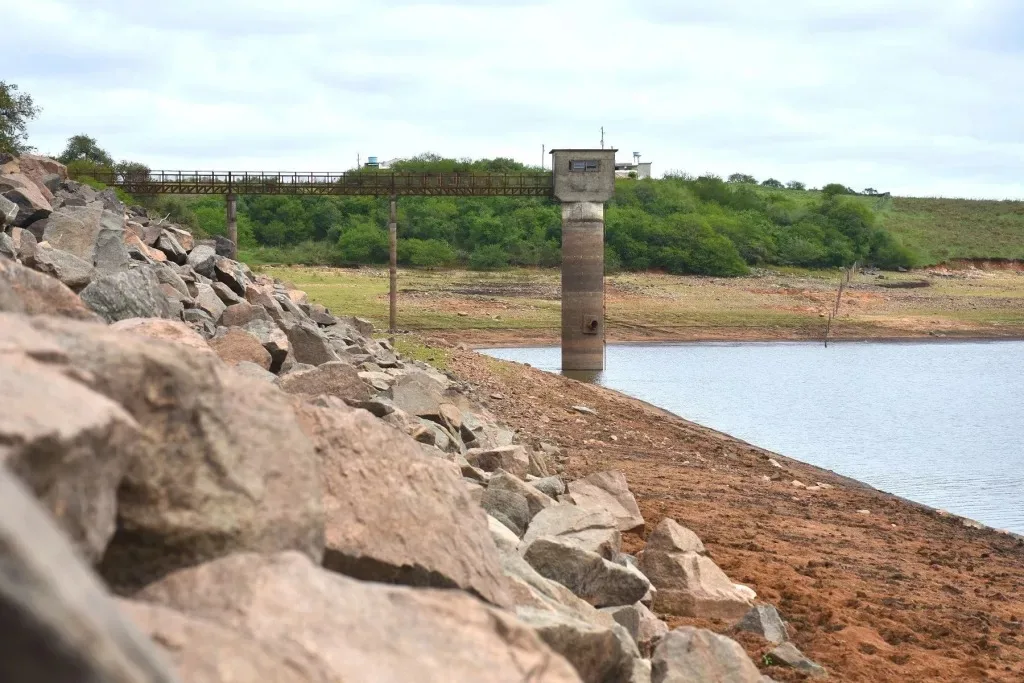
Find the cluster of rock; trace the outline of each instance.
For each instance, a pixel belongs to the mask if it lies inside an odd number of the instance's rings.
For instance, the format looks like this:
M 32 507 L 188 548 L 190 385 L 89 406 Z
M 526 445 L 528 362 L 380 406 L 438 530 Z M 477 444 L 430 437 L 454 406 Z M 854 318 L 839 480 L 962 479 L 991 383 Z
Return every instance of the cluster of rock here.
M 704 629 L 682 628 L 671 632 L 655 612 L 725 620 L 784 644 L 787 631 L 773 608 L 753 605 L 754 591 L 732 583 L 708 556 L 697 535 L 668 519 L 656 526 L 639 558 L 622 553 L 622 533 L 643 532 L 644 520 L 622 474 L 607 471 L 565 484 L 556 447 L 531 448 L 478 404 L 457 380 L 421 363 L 406 361 L 363 320 L 336 316 L 301 293 L 230 258 L 230 244 L 195 241 L 188 232 L 123 206 L 112 193 L 70 182 L 62 165 L 40 157 L 21 157 L 0 167 L 0 383 L 5 401 L 0 420 L 0 668 L 3 681 L 160 681 L 305 683 L 335 681 L 583 681 L 587 682 L 766 681 L 738 643 Z M 791 644 L 776 660 L 799 666 Z

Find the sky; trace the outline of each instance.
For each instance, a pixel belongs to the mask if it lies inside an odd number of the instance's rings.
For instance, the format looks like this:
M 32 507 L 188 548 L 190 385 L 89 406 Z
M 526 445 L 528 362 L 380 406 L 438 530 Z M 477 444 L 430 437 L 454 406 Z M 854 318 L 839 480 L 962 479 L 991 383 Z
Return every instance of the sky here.
M 655 172 L 742 173 L 817 186 L 832 182 L 902 195 L 1024 199 L 1024 0 L 391 0 L 178 0 L 160 3 L 137 0 L 0 0 L 5 23 L 3 79 L 30 93 L 44 111 L 30 126 L 30 142 L 45 153 L 58 154 L 71 134 L 90 134 L 116 158 L 140 161 L 155 169 L 342 171 L 371 155 L 387 160 L 431 152 L 452 157 L 509 157 L 538 166 L 543 147 L 599 147 L 603 125 L 606 143 L 627 161 L 636 150 Z

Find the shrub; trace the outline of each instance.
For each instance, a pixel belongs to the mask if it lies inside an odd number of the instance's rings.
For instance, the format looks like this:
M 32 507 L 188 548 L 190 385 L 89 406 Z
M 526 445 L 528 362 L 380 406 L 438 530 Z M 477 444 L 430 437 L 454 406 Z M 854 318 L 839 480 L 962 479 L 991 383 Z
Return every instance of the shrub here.
M 435 239 L 424 240 L 412 238 L 410 239 L 400 239 L 398 243 L 398 259 L 400 263 L 422 268 L 438 268 L 452 265 L 456 260 L 456 253 L 447 242 Z
M 339 238 L 338 245 L 342 259 L 350 263 L 386 263 L 389 259 L 389 241 L 387 233 L 383 230 L 367 223 L 363 223 L 344 231 Z
M 470 255 L 469 260 L 469 267 L 474 270 L 493 270 L 505 268 L 509 266 L 509 261 L 508 256 L 504 249 L 498 245 L 491 244 L 477 247 Z

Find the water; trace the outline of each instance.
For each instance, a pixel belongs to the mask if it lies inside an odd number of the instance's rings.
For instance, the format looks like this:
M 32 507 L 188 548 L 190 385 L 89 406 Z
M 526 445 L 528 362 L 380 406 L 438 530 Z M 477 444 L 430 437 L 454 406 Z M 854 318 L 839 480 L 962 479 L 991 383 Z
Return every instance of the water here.
M 607 346 L 606 371 L 595 376 L 594 381 L 759 446 L 868 483 L 877 488 L 995 526 L 1024 534 L 1024 367 L 1024 342 L 968 342 L 834 343 L 826 349 L 819 343 L 756 343 L 621 344 Z M 490 355 L 557 372 L 561 361 L 558 347 L 485 350 Z

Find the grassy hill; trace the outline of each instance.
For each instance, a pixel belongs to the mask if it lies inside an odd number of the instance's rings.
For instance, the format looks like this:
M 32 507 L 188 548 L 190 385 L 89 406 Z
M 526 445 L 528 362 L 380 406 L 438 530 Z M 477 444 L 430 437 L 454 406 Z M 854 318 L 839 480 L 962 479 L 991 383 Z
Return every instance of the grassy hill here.
M 895 197 L 888 206 L 879 207 L 879 225 L 899 238 L 904 245 L 912 249 L 922 261 L 921 265 L 930 265 L 957 258 L 993 258 L 1024 259 L 1024 201 L 1006 201 Z

